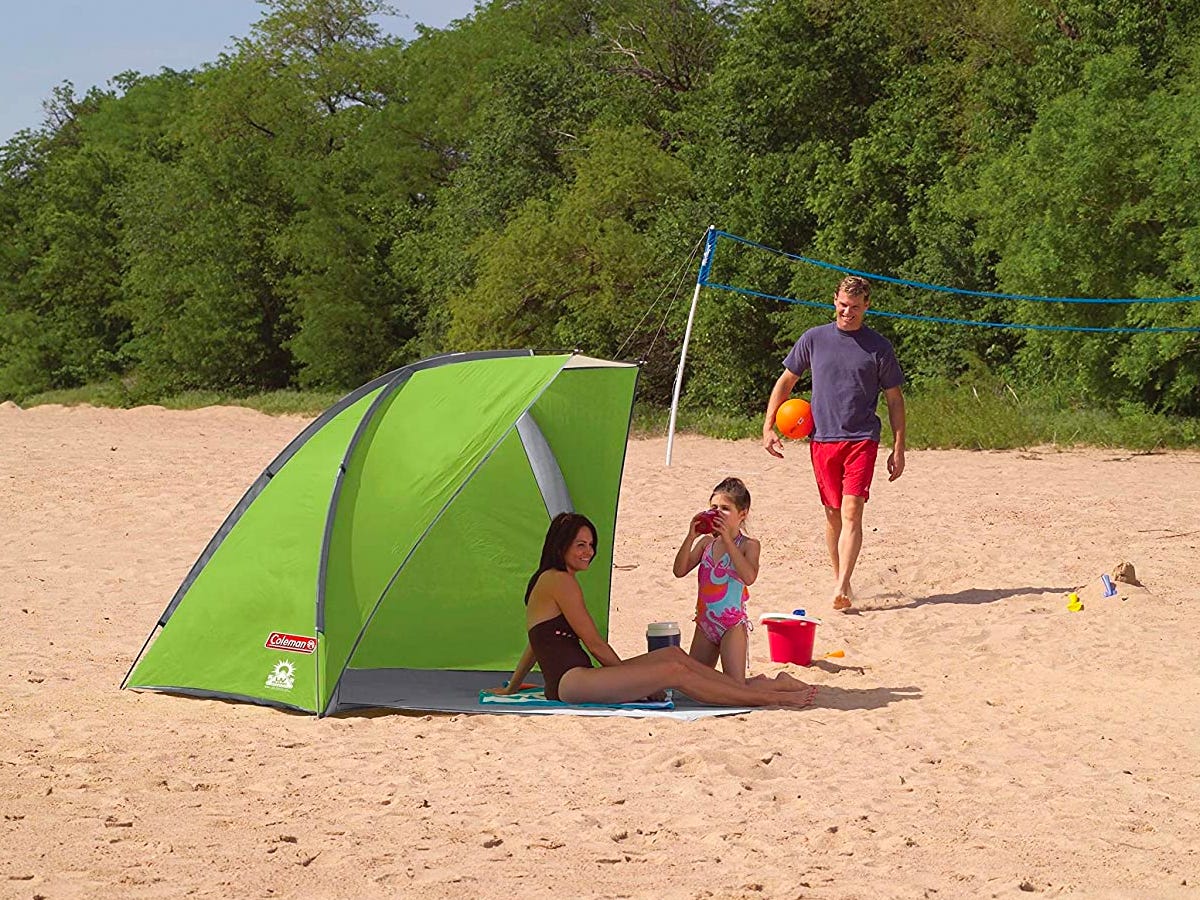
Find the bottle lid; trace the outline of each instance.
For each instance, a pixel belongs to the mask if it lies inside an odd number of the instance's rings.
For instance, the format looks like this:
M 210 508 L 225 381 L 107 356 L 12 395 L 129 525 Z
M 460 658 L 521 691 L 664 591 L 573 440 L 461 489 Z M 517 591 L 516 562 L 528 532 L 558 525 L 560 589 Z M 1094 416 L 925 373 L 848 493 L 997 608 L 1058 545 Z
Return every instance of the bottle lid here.
M 681 632 L 678 623 L 673 621 L 667 621 L 663 622 L 648 623 L 646 632 L 647 636 L 668 636 L 677 635 Z

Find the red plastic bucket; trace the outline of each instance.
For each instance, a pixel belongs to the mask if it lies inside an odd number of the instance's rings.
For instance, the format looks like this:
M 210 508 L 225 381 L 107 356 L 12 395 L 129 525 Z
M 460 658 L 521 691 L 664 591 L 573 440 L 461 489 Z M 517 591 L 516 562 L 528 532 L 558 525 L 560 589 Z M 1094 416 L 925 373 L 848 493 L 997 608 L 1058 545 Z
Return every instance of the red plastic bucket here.
M 791 663 L 806 666 L 811 665 L 812 661 L 816 626 L 820 620 L 795 615 L 771 614 L 762 618 L 762 623 L 766 626 L 771 660 L 775 662 Z

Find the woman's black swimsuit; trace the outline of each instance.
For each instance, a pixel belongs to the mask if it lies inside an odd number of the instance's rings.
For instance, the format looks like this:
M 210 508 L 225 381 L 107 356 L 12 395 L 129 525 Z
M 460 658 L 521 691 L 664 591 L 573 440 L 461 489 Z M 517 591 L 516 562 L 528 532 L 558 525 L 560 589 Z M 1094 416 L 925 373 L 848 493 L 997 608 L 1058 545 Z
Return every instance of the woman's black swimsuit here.
M 544 676 L 545 686 L 544 693 L 548 700 L 559 701 L 558 687 L 562 676 L 571 669 L 582 667 L 592 668 L 592 662 L 565 617 L 561 613 L 554 618 L 540 622 L 529 629 L 528 638 L 530 646 Z

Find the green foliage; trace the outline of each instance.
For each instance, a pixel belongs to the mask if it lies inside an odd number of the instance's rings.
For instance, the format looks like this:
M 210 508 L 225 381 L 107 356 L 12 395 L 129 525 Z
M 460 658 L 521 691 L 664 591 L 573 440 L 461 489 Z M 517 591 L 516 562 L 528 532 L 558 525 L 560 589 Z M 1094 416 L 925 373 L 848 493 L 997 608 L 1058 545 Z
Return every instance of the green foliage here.
M 931 382 L 906 396 L 908 426 L 907 447 L 914 450 L 961 448 L 980 450 L 1004 450 L 1045 447 L 1097 446 L 1144 451 L 1194 447 L 1200 442 L 1200 420 L 1155 413 L 1135 403 L 1084 406 L 1066 401 L 1050 392 L 1015 391 L 1011 385 L 982 370 L 959 380 Z M 760 440 L 763 416 L 709 409 L 680 408 L 676 431 L 732 440 Z M 656 404 L 642 403 L 635 408 L 632 433 L 642 438 L 662 438 L 668 433 L 669 411 Z M 885 408 L 881 402 L 879 412 L 883 427 L 884 447 L 891 439 Z M 787 442 L 793 451 L 808 452 L 802 445 Z
M 201 390 L 184 392 L 154 397 L 154 403 L 168 409 L 190 410 L 213 406 L 239 406 L 257 410 L 270 415 L 294 415 L 315 417 L 331 407 L 343 394 L 336 392 L 313 392 L 285 390 L 243 395 Z M 24 402 L 25 407 L 52 404 L 70 406 L 85 405 L 111 407 L 133 407 L 141 404 L 128 384 L 115 380 L 88 384 L 76 388 L 52 390 L 29 396 Z
M 530 199 L 500 232 L 484 235 L 474 246 L 479 276 L 472 290 L 451 303 L 450 343 L 455 347 L 530 346 L 578 348 L 597 355 L 614 355 L 645 309 L 658 270 L 668 262 L 652 229 L 661 205 L 686 191 L 688 172 L 676 158 L 656 147 L 653 136 L 639 129 L 594 132 L 575 160 L 573 177 L 566 188 L 550 200 Z
M 279 326 L 283 312 L 272 283 L 277 277 L 268 242 L 272 228 L 268 203 L 261 197 L 238 196 L 238 186 L 260 174 L 261 159 L 248 154 L 220 159 L 227 171 L 199 166 L 147 164 L 136 182 L 130 184 L 122 197 L 126 223 L 124 241 L 131 261 L 125 276 L 125 296 L 120 306 L 132 322 L 134 335 L 123 349 L 152 393 L 202 388 L 224 389 L 276 386 L 287 381 L 287 369 L 280 370 Z
M 933 382 L 908 398 L 908 419 L 912 427 L 906 438 L 910 448 L 938 448 L 1009 449 L 1054 445 L 1062 447 L 1077 446 L 1121 447 L 1136 450 L 1151 450 L 1195 446 L 1200 439 L 1200 423 L 1195 419 L 1173 417 L 1153 412 L 1135 403 L 1079 405 L 1033 387 L 1017 392 L 1012 386 L 987 376 L 976 375 L 951 382 Z M 884 415 L 884 441 L 891 439 Z
M 1200 6 L 1148 0 L 862 0 L 851 5 L 824 0 L 491 0 L 467 18 L 404 43 L 379 32 L 380 0 L 264 0 L 262 19 L 215 60 L 194 72 L 122 73 L 81 98 L 65 83 L 49 99 L 44 127 L 16 135 L 0 149 L 0 399 L 79 395 L 127 404 L 172 398 L 182 404 L 260 395 L 285 398 L 298 386 L 331 396 L 423 355 L 481 347 L 536 346 L 645 359 L 640 395 L 654 405 L 668 400 L 695 266 L 680 268 L 707 223 L 805 256 L 969 290 L 1062 295 L 1130 296 L 1200 294 L 1200 42 Z M 913 392 L 913 441 L 1015 446 L 1045 440 L 1182 441 L 1195 434 L 1169 416 L 1200 416 L 1200 342 L 1191 334 L 1097 336 L 954 327 L 874 317 L 870 322 L 895 342 Z M 720 435 L 757 434 L 757 416 L 789 345 L 827 312 L 709 290 L 697 310 L 684 397 L 684 419 Z M 1200 304 L 1050 305 L 948 295 L 879 283 L 872 298 L 875 310 L 1015 323 L 1153 326 L 1200 325 Z M 713 280 L 812 301 L 831 297 L 838 274 L 722 243 Z
M 134 405 L 126 387 L 120 380 L 111 380 L 91 383 L 71 388 L 61 388 L 30 394 L 21 401 L 26 408 L 34 406 L 51 404 L 69 406 L 86 405 L 106 407 L 128 408 Z
M 55 384 L 74 385 L 115 370 L 125 323 L 109 309 L 118 296 L 121 260 L 116 250 L 117 222 L 113 213 L 114 186 L 122 176 L 126 160 L 110 134 L 103 110 L 112 97 L 97 91 L 77 100 L 69 84 L 62 86 L 50 108 L 61 124 L 53 135 L 20 134 L 5 147 L 0 178 L 6 197 L 0 212 L 0 242 L 7 246 L 0 260 L 0 394 L 19 395 Z
M 1156 90 L 1130 49 L 1095 57 L 1085 68 L 1082 85 L 1047 105 L 1026 138 L 983 170 L 975 201 L 984 212 L 978 228 L 979 245 L 999 258 L 995 268 L 1001 288 L 1012 292 L 1111 297 L 1195 292 L 1196 272 L 1176 242 L 1200 225 L 1190 191 L 1177 193 L 1194 174 L 1194 162 L 1181 166 L 1177 153 L 1195 139 L 1188 126 L 1195 119 L 1194 92 L 1168 85 Z M 1196 368 L 1184 360 L 1199 345 L 1194 335 L 1087 338 L 1034 335 L 1016 357 L 1017 369 L 1028 382 L 1051 379 L 1084 399 L 1124 395 L 1170 412 L 1200 413 Z M 1171 304 L 1136 306 L 1065 305 L 1055 316 L 1059 323 L 1095 326 L 1200 324 L 1200 307 Z M 1025 302 L 1018 310 L 1018 321 L 1044 316 L 1047 308 Z

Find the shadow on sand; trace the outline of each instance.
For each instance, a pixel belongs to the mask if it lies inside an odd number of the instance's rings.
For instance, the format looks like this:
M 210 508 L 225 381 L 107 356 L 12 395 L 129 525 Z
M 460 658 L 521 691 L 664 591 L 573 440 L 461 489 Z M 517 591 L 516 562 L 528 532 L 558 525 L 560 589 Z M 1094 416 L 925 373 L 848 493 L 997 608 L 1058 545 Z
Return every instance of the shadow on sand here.
M 830 660 L 822 659 L 814 659 L 808 668 L 816 668 L 829 673 L 834 674 L 845 672 L 849 672 L 860 675 L 865 674 L 865 667 L 836 663 Z
M 880 709 L 893 703 L 922 698 L 921 688 L 913 686 L 904 687 L 848 688 L 822 684 L 819 688 L 812 709 L 816 710 L 825 709 L 852 710 Z
M 1054 594 L 1064 594 L 1075 589 L 1075 586 L 1061 587 L 1037 586 L 995 589 L 983 589 L 975 588 L 911 599 L 904 603 L 856 607 L 852 613 L 872 613 L 914 608 L 930 604 L 980 604 L 996 602 L 1016 596 Z M 890 596 L 900 596 L 895 594 L 882 596 L 875 599 L 883 600 Z

